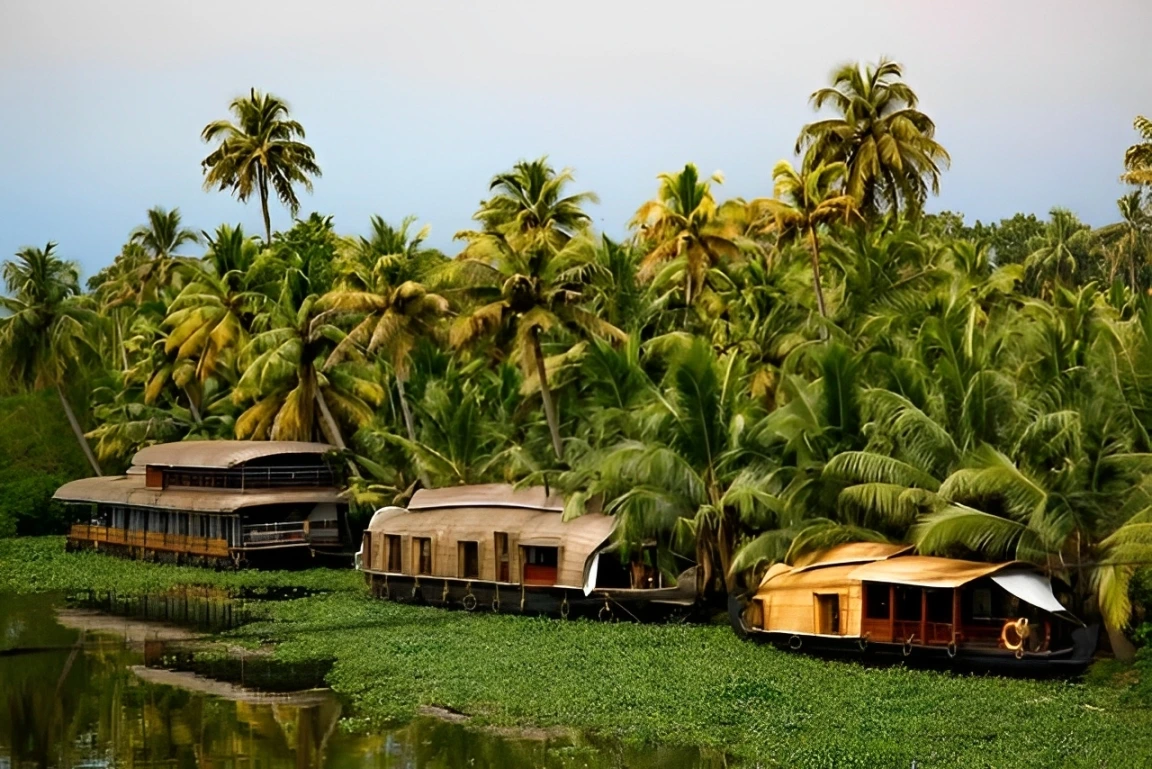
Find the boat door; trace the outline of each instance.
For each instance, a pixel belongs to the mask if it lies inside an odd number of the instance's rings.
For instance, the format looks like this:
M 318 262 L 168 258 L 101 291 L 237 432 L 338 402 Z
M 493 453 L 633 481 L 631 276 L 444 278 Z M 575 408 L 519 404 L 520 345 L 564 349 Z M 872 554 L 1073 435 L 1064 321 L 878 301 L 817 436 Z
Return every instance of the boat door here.
M 816 633 L 823 635 L 838 635 L 842 634 L 840 616 L 840 595 L 836 592 L 826 594 L 815 594 L 816 612 Z

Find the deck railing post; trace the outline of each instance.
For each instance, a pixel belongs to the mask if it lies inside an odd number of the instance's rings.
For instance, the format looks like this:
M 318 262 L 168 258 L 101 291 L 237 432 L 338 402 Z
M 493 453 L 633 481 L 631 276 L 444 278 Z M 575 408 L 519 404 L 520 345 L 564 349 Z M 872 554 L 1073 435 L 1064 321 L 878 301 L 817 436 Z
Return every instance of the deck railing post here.
M 922 643 L 927 644 L 929 640 L 927 634 L 927 609 L 928 605 L 927 592 L 927 588 L 921 588 L 921 600 L 920 635 Z

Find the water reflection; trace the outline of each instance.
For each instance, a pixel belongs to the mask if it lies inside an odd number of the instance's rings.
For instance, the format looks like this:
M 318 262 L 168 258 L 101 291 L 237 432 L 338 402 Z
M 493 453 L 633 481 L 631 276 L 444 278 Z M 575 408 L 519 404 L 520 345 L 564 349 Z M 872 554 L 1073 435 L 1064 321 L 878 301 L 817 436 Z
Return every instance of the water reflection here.
M 339 727 L 343 709 L 336 697 L 325 694 L 297 698 L 269 695 L 252 700 L 231 699 L 146 680 L 132 671 L 142 663 L 142 654 L 115 637 L 66 628 L 56 621 L 55 609 L 63 603 L 58 597 L 0 595 L 0 767 L 137 767 L 249 769 L 274 769 L 278 767 L 376 767 L 424 769 L 458 769 L 464 767 L 711 767 L 723 764 L 692 751 L 640 748 L 565 739 L 510 739 L 429 718 L 418 719 L 404 727 L 370 735 L 348 734 Z M 4 655 L 3 650 L 49 647 L 49 651 Z

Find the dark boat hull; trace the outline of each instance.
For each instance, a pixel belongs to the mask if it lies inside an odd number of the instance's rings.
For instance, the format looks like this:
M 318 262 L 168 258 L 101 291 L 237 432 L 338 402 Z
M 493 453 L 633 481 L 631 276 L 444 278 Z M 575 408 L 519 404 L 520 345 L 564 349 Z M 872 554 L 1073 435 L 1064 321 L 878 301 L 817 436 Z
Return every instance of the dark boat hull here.
M 689 617 L 696 608 L 695 600 L 673 590 L 597 590 L 586 596 L 583 589 L 573 587 L 521 585 L 428 576 L 424 577 L 378 573 L 365 571 L 365 579 L 375 597 L 401 602 L 473 611 L 554 616 L 565 618 L 594 618 L 605 621 L 616 620 L 645 621 Z
M 1070 648 L 1041 653 L 1027 652 L 1018 657 L 1013 651 L 984 647 L 917 645 L 906 646 L 901 643 L 868 642 L 859 638 L 801 634 L 784 631 L 767 631 L 747 627 L 743 618 L 744 603 L 737 597 L 729 597 L 729 619 L 734 631 L 741 637 L 761 643 L 768 643 L 782 649 L 876 664 L 903 664 L 908 666 L 952 670 L 957 672 L 986 673 L 1032 677 L 1073 677 L 1082 674 L 1092 661 L 1099 638 L 1099 625 L 1078 628 L 1072 632 L 1073 644 Z

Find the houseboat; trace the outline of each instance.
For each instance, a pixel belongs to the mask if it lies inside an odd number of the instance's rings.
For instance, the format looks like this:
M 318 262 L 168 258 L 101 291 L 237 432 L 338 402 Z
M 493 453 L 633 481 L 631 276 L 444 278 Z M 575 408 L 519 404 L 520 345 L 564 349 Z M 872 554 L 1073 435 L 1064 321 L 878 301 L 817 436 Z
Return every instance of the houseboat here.
M 356 560 L 375 596 L 394 600 L 506 612 L 596 616 L 602 619 L 650 617 L 689 612 L 697 597 L 695 566 L 671 578 L 656 567 L 655 544 L 638 549 L 624 562 L 612 540 L 615 519 L 593 511 L 565 522 L 562 498 L 538 487 L 520 489 L 498 484 L 466 486 L 416 491 L 407 508 L 387 507 L 374 513 Z
M 191 441 L 150 446 L 137 452 L 125 475 L 88 478 L 64 484 L 53 498 L 86 509 L 78 518 L 88 521 L 71 526 L 67 545 L 73 549 L 92 549 L 133 557 L 211 565 L 243 566 L 250 564 L 285 566 L 310 562 L 315 555 L 347 553 L 346 504 L 341 496 L 332 447 L 321 443 L 270 441 Z
M 1053 593 L 1051 581 L 1033 566 L 1024 562 L 986 563 L 916 555 L 910 546 L 853 542 L 816 553 L 791 565 L 781 563 L 771 566 L 756 589 L 748 597 L 730 599 L 730 620 L 737 633 L 793 650 L 894 660 L 964 669 L 1033 674 L 1078 674 L 1089 664 L 1096 649 L 1099 629 L 1076 620 Z

